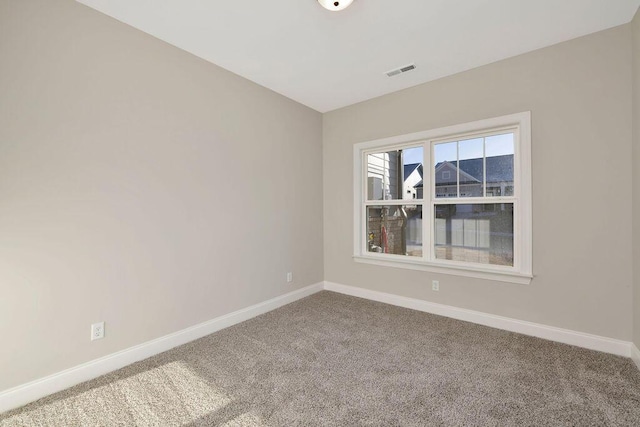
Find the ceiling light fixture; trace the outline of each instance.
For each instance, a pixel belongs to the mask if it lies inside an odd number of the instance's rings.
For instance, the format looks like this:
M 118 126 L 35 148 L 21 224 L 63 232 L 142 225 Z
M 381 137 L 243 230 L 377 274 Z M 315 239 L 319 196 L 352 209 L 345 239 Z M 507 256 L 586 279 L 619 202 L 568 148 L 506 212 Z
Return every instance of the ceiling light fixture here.
M 348 7 L 353 1 L 354 0 L 318 0 L 319 3 L 325 8 L 331 11 L 339 11 L 344 9 Z

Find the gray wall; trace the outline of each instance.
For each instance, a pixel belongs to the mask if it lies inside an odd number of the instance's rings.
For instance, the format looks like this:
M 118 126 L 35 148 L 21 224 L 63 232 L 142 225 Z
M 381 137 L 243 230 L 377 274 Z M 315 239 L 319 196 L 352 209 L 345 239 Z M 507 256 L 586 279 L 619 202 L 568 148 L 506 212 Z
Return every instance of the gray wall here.
M 321 114 L 70 0 L 0 0 L 0 356 L 0 391 L 318 282 L 323 279 L 322 207 Z M 106 320 L 106 339 L 92 343 L 89 339 L 90 323 Z M 294 284 L 285 283 L 286 271 L 294 272 Z
M 334 111 L 323 115 L 325 280 L 604 336 L 625 340 L 632 338 L 632 268 L 631 161 L 631 26 L 625 25 Z M 533 199 L 533 266 L 535 277 L 530 285 L 525 286 L 355 263 L 352 258 L 352 176 L 354 143 L 520 112 L 532 111 Z M 430 284 L 431 279 L 440 279 L 440 292 L 432 292 Z
M 634 291 L 634 342 L 637 348 L 640 348 L 640 8 L 632 22 L 633 42 L 633 215 L 634 220 L 633 229 Z

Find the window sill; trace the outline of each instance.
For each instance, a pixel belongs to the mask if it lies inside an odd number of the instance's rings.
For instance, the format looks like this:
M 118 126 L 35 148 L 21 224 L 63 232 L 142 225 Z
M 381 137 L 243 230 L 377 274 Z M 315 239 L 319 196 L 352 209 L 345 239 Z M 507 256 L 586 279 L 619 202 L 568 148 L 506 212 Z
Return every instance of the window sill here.
M 374 265 L 399 268 L 412 270 L 425 271 L 442 274 L 446 274 L 467 277 L 526 285 L 530 284 L 533 276 L 517 272 L 470 268 L 457 266 L 444 266 L 440 264 L 427 263 L 422 261 L 403 260 L 395 259 L 383 259 L 378 257 L 355 255 L 353 257 L 355 262 Z

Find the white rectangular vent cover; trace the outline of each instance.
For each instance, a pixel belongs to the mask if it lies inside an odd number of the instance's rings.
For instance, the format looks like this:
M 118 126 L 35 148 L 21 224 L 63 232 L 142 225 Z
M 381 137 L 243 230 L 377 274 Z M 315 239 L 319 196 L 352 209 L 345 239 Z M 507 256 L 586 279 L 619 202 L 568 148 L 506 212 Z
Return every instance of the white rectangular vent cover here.
M 411 64 L 406 66 L 405 66 L 389 71 L 385 73 L 388 77 L 392 77 L 396 75 L 410 71 L 415 69 L 416 68 L 415 64 Z

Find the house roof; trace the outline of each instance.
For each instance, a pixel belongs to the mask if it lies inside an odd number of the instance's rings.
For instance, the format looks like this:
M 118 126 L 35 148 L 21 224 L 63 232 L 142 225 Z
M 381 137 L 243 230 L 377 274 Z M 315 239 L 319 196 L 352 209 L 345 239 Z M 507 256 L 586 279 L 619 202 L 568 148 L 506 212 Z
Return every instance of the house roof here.
M 417 169 L 421 177 L 423 176 L 423 168 L 421 163 L 414 163 L 410 164 L 404 165 L 404 180 L 406 181 L 409 176 Z
M 513 181 L 513 154 L 497 156 L 486 158 L 487 176 L 487 182 L 494 182 Z M 478 158 L 474 159 L 460 160 L 460 170 L 468 174 L 479 181 L 482 181 L 483 177 L 483 158 Z M 451 163 L 456 168 L 458 161 L 452 161 L 447 163 Z M 436 169 L 442 165 L 447 162 L 441 162 L 436 165 Z

